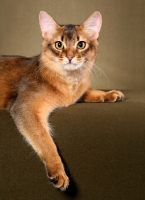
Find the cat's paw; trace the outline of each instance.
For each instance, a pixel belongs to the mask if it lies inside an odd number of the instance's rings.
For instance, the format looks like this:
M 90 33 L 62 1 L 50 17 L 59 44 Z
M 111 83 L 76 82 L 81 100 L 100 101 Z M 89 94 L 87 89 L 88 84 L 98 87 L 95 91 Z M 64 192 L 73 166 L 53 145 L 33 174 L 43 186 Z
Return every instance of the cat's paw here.
M 124 99 L 124 95 L 121 91 L 113 90 L 112 91 L 106 92 L 104 98 L 105 102 L 118 102 L 123 100 Z
M 50 181 L 50 184 L 51 182 L 54 186 L 55 187 L 61 190 L 62 191 L 64 191 L 68 188 L 69 184 L 69 179 L 64 170 L 59 170 L 61 171 L 57 170 L 59 171 L 52 171 L 50 172 L 49 170 L 48 175 L 48 177 Z

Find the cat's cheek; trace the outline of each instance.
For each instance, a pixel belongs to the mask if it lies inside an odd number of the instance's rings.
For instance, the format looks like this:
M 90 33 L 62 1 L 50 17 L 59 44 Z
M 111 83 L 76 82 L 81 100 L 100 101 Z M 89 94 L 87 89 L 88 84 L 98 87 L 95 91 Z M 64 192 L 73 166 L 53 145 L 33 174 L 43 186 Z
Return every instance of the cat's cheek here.
M 69 64 L 69 62 L 67 58 L 65 56 L 64 58 L 60 60 L 59 58 L 59 62 L 63 65 L 65 65 Z
M 76 65 L 78 65 L 82 63 L 83 61 L 84 63 L 84 59 L 78 60 L 75 56 L 72 60 L 72 63 Z

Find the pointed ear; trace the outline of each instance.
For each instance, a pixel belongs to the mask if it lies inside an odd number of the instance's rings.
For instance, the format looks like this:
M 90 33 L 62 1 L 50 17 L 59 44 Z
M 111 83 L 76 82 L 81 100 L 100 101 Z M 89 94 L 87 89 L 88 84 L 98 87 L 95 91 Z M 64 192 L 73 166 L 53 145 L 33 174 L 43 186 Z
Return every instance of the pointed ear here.
M 45 12 L 43 11 L 41 11 L 39 15 L 39 22 L 42 33 L 43 38 L 49 39 L 51 38 L 53 34 L 59 26 L 53 19 L 52 17 Z
M 102 23 L 102 19 L 101 14 L 97 11 L 93 13 L 83 24 L 84 31 L 89 34 L 90 38 L 94 40 L 95 40 L 99 37 L 99 33 L 101 28 Z

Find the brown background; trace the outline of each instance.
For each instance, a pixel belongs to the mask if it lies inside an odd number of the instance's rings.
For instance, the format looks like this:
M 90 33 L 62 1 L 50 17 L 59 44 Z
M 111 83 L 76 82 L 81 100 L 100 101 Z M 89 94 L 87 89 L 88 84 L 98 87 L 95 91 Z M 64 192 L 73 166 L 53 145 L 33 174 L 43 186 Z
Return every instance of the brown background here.
M 47 11 L 58 23 L 63 24 L 71 23 L 76 24 L 82 23 L 92 12 L 96 10 L 100 11 L 103 17 L 103 24 L 99 40 L 99 54 L 96 62 L 99 67 L 104 71 L 108 78 L 109 83 L 106 78 L 97 71 L 97 76 L 95 76 L 95 81 L 92 82 L 94 86 L 101 89 L 107 89 L 111 88 L 116 89 L 145 89 L 145 15 L 145 0 L 65 0 L 0 0 L 0 54 L 7 54 L 32 56 L 40 53 L 42 40 L 38 20 L 39 11 L 43 10 Z

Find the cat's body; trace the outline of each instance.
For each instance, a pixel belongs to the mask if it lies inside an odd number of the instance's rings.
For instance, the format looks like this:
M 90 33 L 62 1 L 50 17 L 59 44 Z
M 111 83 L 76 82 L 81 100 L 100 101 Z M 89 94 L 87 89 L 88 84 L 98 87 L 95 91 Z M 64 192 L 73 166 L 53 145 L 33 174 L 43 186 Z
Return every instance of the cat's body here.
M 91 73 L 97 52 L 97 45 L 96 41 L 98 37 L 101 26 L 101 15 L 97 12 L 93 13 L 83 25 L 79 26 L 70 25 L 64 26 L 60 26 L 48 15 L 44 12 L 40 12 L 40 25 L 43 37 L 42 52 L 39 56 L 28 58 L 20 56 L 0 56 L 0 108 L 5 108 L 9 110 L 20 132 L 29 142 L 45 164 L 50 179 L 56 187 L 65 190 L 69 184 L 69 180 L 66 174 L 60 157 L 58 154 L 57 149 L 51 137 L 51 136 L 48 124 L 48 117 L 54 109 L 71 105 L 80 100 L 86 102 L 102 102 L 107 101 L 111 102 L 120 101 L 123 99 L 123 94 L 119 91 L 114 91 L 106 92 L 89 89 L 91 81 Z

